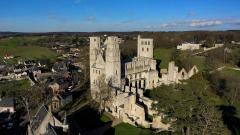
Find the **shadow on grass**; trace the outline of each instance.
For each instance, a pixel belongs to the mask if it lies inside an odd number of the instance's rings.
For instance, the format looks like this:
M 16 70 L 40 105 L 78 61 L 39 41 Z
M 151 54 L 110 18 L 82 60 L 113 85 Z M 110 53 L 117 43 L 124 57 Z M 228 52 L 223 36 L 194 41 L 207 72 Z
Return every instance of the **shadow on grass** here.
M 228 128 L 232 133 L 234 135 L 240 135 L 240 118 L 236 117 L 236 108 L 232 106 L 225 106 L 221 105 L 223 106 L 219 106 L 219 110 L 223 111 L 222 112 L 222 116 L 225 126 L 226 124 Z
M 106 134 L 109 135 L 113 133 L 114 135 L 114 131 L 110 130 L 111 129 L 112 121 L 106 122 L 101 121 L 100 118 L 101 117 L 98 112 L 89 106 L 86 106 L 82 108 L 77 112 L 67 117 L 70 123 L 70 130 L 72 131 L 71 134 L 78 135 L 80 131 L 81 135 L 102 135 Z

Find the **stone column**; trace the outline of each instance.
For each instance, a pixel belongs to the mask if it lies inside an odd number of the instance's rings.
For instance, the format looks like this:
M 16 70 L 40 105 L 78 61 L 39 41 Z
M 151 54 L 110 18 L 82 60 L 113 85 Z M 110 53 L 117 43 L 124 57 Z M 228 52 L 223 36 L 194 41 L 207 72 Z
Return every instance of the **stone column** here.
M 135 81 L 130 82 L 132 83 L 132 87 L 135 87 Z
M 136 81 L 137 86 L 135 87 L 138 88 L 139 88 L 139 81 Z
M 144 80 L 141 80 L 141 88 L 144 88 Z

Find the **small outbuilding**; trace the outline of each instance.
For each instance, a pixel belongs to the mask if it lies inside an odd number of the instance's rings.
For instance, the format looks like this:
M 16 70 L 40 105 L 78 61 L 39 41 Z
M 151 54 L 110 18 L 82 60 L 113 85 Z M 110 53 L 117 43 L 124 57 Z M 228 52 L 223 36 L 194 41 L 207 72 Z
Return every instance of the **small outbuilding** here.
M 15 112 L 14 103 L 14 99 L 12 98 L 5 98 L 1 99 L 0 97 L 0 113 L 4 112 L 8 112 L 13 113 Z

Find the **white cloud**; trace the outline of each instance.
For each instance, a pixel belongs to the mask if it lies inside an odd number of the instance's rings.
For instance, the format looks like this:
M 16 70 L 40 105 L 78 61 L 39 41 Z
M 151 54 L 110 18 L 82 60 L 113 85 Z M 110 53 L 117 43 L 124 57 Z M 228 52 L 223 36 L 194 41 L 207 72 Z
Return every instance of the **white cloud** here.
M 212 20 L 202 19 L 200 20 L 192 20 L 190 24 L 190 26 L 195 27 L 201 27 L 212 26 L 221 25 L 223 22 L 220 20 Z
M 165 23 L 161 24 L 161 28 L 168 28 L 177 26 L 177 23 L 173 22 L 171 23 Z

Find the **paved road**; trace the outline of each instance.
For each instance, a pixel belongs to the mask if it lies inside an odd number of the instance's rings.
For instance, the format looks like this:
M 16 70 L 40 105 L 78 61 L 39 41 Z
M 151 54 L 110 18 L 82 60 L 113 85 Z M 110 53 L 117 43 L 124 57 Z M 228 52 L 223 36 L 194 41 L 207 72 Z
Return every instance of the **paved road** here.
M 228 69 L 239 71 L 240 71 L 240 68 L 231 67 L 227 66 L 222 66 L 214 70 L 210 71 L 210 73 L 213 73 L 217 71 L 222 71 L 222 70 L 227 68 Z
M 205 50 L 201 52 L 194 53 L 193 56 L 196 55 L 204 53 L 215 49 L 223 47 L 223 46 L 219 47 L 214 47 L 210 48 L 207 50 Z

